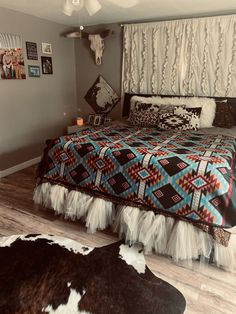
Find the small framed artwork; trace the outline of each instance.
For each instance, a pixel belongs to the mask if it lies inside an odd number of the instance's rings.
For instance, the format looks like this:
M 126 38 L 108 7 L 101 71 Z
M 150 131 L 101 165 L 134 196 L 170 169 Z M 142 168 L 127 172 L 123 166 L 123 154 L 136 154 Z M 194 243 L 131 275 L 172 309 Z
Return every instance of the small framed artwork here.
M 45 74 L 53 74 L 52 62 L 52 58 L 51 57 L 47 57 L 41 56 L 42 69 L 42 73 Z
M 45 54 L 52 54 L 52 44 L 48 43 L 42 43 L 42 53 Z
M 28 71 L 29 77 L 40 77 L 40 68 L 39 66 L 29 65 L 28 66 Z
M 89 114 L 88 119 L 88 124 L 93 125 L 95 116 L 94 114 Z
M 27 59 L 30 60 L 38 60 L 37 45 L 37 43 L 31 42 L 26 42 L 26 43 Z

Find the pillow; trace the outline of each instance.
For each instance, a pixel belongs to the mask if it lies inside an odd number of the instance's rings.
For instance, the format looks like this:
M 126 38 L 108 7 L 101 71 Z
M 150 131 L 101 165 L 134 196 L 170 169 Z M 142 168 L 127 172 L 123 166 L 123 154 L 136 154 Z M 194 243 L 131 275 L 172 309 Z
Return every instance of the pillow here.
M 100 74 L 92 86 L 88 91 L 84 97 L 85 99 L 93 109 L 95 113 L 102 114 L 107 114 L 113 109 L 115 105 L 119 102 L 120 98 L 112 88 L 105 80 Z
M 130 102 L 130 103 L 131 110 L 134 102 L 137 101 L 147 102 L 159 105 L 164 105 L 175 106 L 184 105 L 188 108 L 202 107 L 200 108 L 202 108 L 200 120 L 200 128 L 208 128 L 213 126 L 213 122 L 215 117 L 216 104 L 214 99 L 210 98 L 200 97 L 164 97 L 156 96 L 150 97 L 132 96 Z
M 230 105 L 227 102 L 227 100 L 223 100 L 221 101 L 216 101 L 216 111 L 215 118 L 213 124 L 214 126 L 218 127 L 227 128 L 231 128 L 234 124 L 234 119 L 232 114 Z
M 198 130 L 200 126 L 200 120 L 202 108 L 200 107 L 192 108 L 188 108 L 181 106 L 177 106 L 179 107 L 175 107 L 174 112 L 175 114 L 180 115 L 190 115 L 191 118 L 189 124 L 190 122 L 190 129 L 194 130 Z
M 159 119 L 159 115 L 158 112 L 152 112 L 147 110 L 145 111 L 141 111 L 133 109 L 133 110 L 130 111 L 130 117 L 129 119 L 131 124 L 135 126 L 150 127 L 157 127 Z
M 187 114 L 188 115 L 180 115 L 173 113 L 165 113 L 159 115 L 159 119 L 158 128 L 162 129 L 163 130 L 187 130 L 191 129 L 190 123 L 191 119 L 191 116 Z
M 139 101 L 136 101 L 134 104 L 132 109 L 134 109 L 138 111 L 145 110 L 151 111 L 154 112 L 154 111 L 158 112 L 159 110 L 159 105 L 154 104 L 150 102 L 150 103 L 143 102 Z

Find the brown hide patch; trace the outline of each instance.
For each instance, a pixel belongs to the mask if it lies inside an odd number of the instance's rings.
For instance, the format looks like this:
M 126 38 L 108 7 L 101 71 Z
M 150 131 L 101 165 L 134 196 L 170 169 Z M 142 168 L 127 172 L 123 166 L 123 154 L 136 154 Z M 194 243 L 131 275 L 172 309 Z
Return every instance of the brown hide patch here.
M 154 276 L 146 266 L 145 273 L 139 274 L 134 267 L 127 264 L 119 255 L 121 242 L 95 249 L 86 255 L 75 253 L 47 239 L 38 239 L 31 241 L 18 238 L 8 247 L 0 247 L 0 314 L 50 313 L 41 311 L 49 305 L 55 310 L 62 304 L 67 304 L 71 289 L 83 296 L 77 306 L 78 310 L 96 314 L 133 314 L 155 313 L 162 314 L 176 314 L 184 312 L 186 304 L 184 297 L 178 290 L 166 282 Z M 88 250 L 84 246 L 84 251 Z

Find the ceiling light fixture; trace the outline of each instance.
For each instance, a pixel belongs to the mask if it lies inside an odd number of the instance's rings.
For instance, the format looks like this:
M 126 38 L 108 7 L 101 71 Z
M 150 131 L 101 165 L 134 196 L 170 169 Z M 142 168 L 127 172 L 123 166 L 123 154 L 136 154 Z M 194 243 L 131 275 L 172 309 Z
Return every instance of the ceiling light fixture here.
M 90 16 L 92 16 L 95 14 L 100 10 L 101 10 L 102 6 L 98 0 L 63 0 L 62 12 L 67 15 L 70 16 L 72 15 L 74 11 L 78 11 L 84 7 L 87 11 Z M 139 0 L 107 0 L 112 3 L 114 3 L 113 4 L 123 8 L 129 8 L 134 6 L 138 4 Z

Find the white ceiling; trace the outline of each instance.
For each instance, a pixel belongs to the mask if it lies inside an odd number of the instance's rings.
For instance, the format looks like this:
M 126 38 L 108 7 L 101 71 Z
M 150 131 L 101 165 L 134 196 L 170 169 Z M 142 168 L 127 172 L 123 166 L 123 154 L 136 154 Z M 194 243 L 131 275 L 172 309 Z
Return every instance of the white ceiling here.
M 70 26 L 101 24 L 119 22 L 126 22 L 148 20 L 155 20 L 174 17 L 183 17 L 200 16 L 216 14 L 229 14 L 236 13 L 236 0 L 140 0 L 137 6 L 127 9 L 123 9 L 113 4 L 106 0 L 99 0 L 103 8 L 98 13 L 91 17 L 88 14 L 84 9 L 75 13 L 70 17 L 64 15 L 61 11 L 62 0 L 0 0 L 0 7 L 2 7 L 18 11 L 45 19 L 49 20 Z

